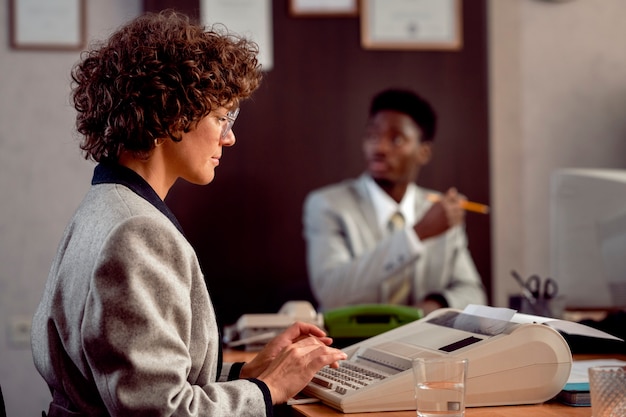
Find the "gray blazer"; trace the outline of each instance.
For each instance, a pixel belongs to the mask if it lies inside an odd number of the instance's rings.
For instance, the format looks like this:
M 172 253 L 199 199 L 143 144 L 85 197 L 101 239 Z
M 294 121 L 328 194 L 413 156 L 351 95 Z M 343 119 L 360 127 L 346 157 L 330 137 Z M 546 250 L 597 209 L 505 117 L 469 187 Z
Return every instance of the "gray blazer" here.
M 195 251 L 170 219 L 149 202 L 124 185 L 108 183 L 93 185 L 65 231 L 46 284 L 44 295 L 33 319 L 32 344 L 35 365 L 52 390 L 53 398 L 49 416 L 85 415 L 94 416 L 265 416 L 267 411 L 268 388 L 257 380 L 216 381 L 226 379 L 231 366 L 226 364 L 218 377 L 220 342 L 215 315 Z
M 312 192 L 307 196 L 304 204 L 303 217 L 308 274 L 312 290 L 323 310 L 354 304 L 386 302 L 381 294 L 384 282 L 394 278 L 400 273 L 409 273 L 412 281 L 412 301 L 418 302 L 428 295 L 441 294 L 452 308 L 464 308 L 468 303 L 485 304 L 486 297 L 482 282 L 467 247 L 467 238 L 463 227 L 455 227 L 440 236 L 420 242 L 411 227 L 389 235 L 378 226 L 375 211 L 367 192 L 364 175 L 358 178 L 327 186 Z M 424 189 L 419 188 L 414 206 L 417 220 L 422 216 L 432 203 L 426 200 Z

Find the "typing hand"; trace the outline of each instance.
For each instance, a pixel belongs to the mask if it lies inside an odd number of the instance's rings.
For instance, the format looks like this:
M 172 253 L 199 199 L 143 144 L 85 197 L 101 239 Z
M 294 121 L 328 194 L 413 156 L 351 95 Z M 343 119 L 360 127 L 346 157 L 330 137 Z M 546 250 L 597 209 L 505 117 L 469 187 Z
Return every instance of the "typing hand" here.
M 257 377 L 268 386 L 274 404 L 284 403 L 303 389 L 306 385 L 321 368 L 327 365 L 338 368 L 338 361 L 347 359 L 347 355 L 340 350 L 328 346 L 329 338 L 312 335 L 306 336 L 301 335 L 293 339 L 293 342 L 285 346 L 271 362 L 267 363 L 265 370 Z M 272 352 L 276 352 L 275 347 L 268 344 L 267 348 Z M 286 332 L 291 332 L 293 325 Z M 267 357 L 272 357 L 270 353 Z
M 263 350 L 258 353 L 253 360 L 245 364 L 239 377 L 243 378 L 258 377 L 285 348 L 294 343 L 307 337 L 314 336 L 318 338 L 321 343 L 328 345 L 332 344 L 332 339 L 326 336 L 325 332 L 315 325 L 301 322 L 296 322 L 280 334 L 267 343 Z
M 298 345 L 298 347 L 309 346 L 316 348 L 321 346 L 326 347 L 332 343 L 332 339 L 326 336 L 325 332 L 318 327 L 312 324 L 300 322 L 296 322 L 269 342 L 262 351 L 257 354 L 253 360 L 245 364 L 240 374 L 240 378 L 258 378 L 271 367 L 275 367 L 275 363 L 285 350 L 292 349 L 293 345 Z M 345 359 L 345 354 L 338 350 L 327 347 L 326 352 L 332 352 L 334 360 L 328 363 L 324 363 L 321 367 L 327 364 L 334 367 L 338 367 L 337 361 Z M 321 351 L 316 353 L 319 354 L 324 353 Z

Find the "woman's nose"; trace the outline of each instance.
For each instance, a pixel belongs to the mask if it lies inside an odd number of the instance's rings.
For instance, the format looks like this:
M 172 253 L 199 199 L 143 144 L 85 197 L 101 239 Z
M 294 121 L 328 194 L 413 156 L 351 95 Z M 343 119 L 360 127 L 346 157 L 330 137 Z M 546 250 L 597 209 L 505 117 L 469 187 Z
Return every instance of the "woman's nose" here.
M 236 143 L 236 138 L 233 129 L 230 129 L 227 133 L 221 140 L 223 146 L 232 146 Z

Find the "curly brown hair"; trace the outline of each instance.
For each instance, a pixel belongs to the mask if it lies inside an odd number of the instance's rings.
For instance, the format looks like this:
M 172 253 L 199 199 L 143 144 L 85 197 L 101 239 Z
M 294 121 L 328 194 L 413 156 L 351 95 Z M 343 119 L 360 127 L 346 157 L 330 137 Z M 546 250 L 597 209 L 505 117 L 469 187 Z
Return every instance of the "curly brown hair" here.
M 258 46 L 251 41 L 232 33 L 222 26 L 207 28 L 193 22 L 185 15 L 171 10 L 155 13 L 147 13 L 135 19 L 115 32 L 107 41 L 82 54 L 81 61 L 72 68 L 73 87 L 72 98 L 77 112 L 76 129 L 84 136 L 80 145 L 86 159 L 116 161 L 124 149 L 146 159 L 155 145 L 155 140 L 168 137 L 179 142 L 181 132 L 188 132 L 200 120 L 218 107 L 238 104 L 252 94 L 259 86 L 262 76 L 261 68 L 257 60 Z

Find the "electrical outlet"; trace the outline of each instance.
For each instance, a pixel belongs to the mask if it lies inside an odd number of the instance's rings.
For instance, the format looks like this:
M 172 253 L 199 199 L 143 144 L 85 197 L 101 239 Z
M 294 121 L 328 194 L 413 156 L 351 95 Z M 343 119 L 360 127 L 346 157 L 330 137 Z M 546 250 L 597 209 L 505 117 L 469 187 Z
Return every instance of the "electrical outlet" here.
M 31 332 L 31 318 L 26 316 L 14 316 L 9 319 L 8 328 L 8 343 L 11 348 L 24 349 L 30 348 Z

